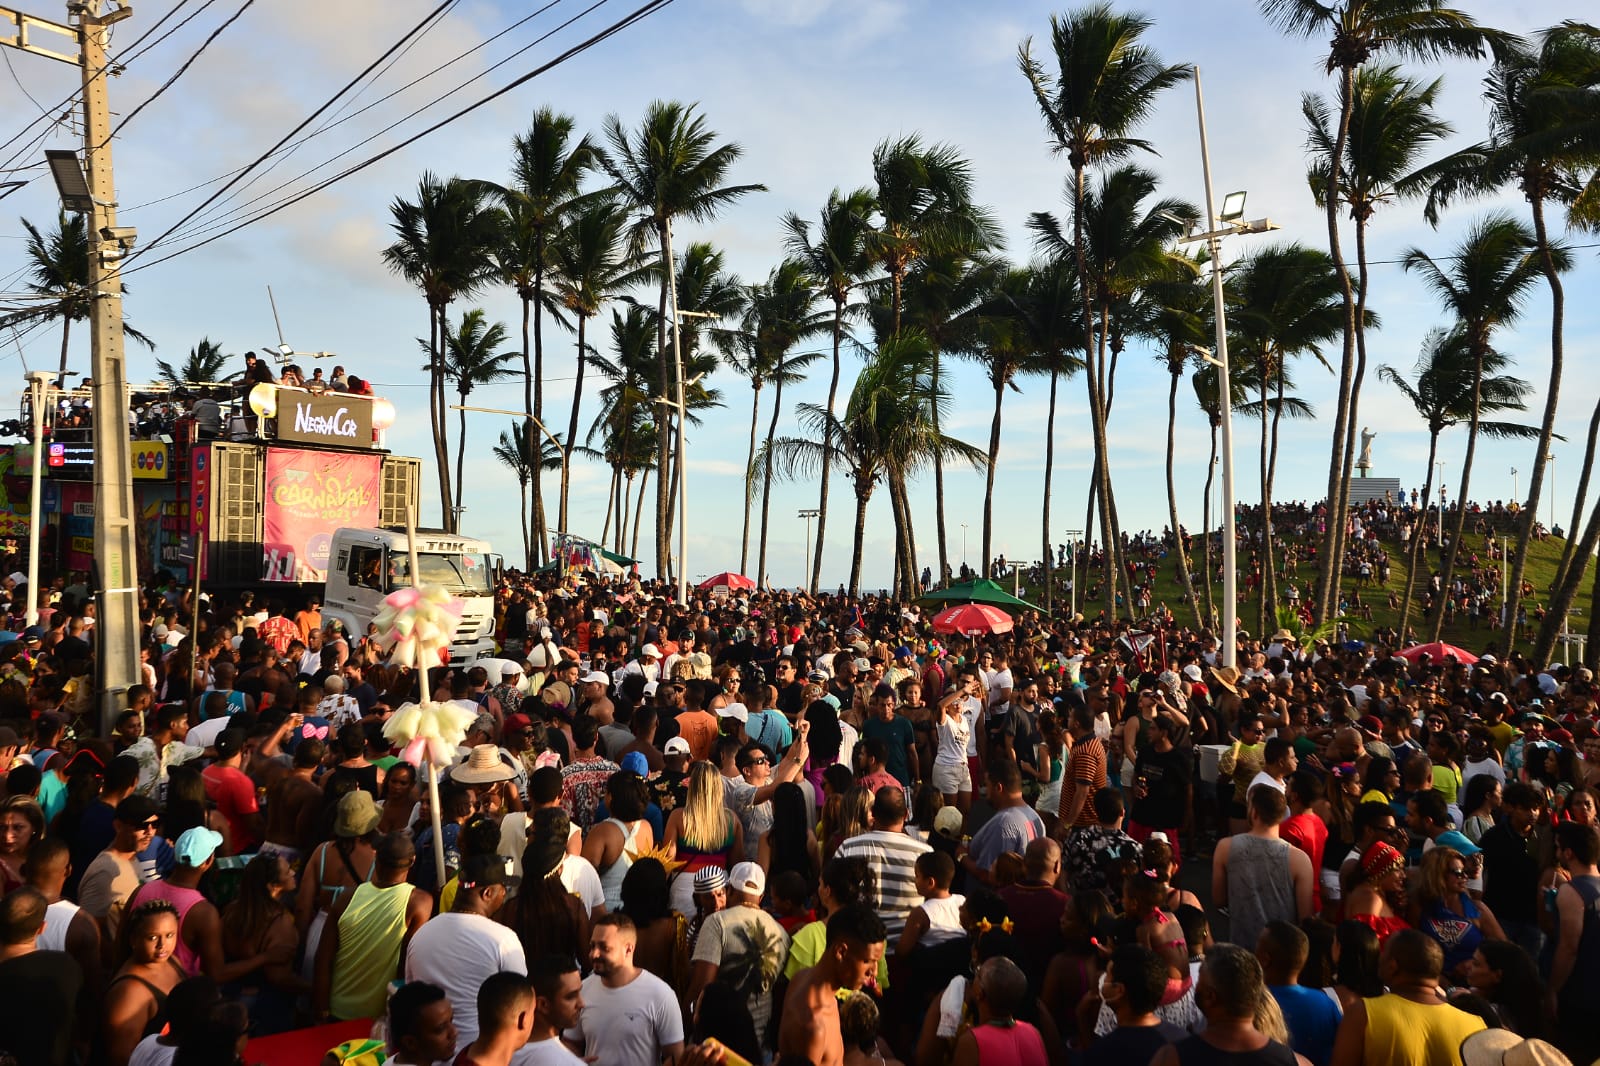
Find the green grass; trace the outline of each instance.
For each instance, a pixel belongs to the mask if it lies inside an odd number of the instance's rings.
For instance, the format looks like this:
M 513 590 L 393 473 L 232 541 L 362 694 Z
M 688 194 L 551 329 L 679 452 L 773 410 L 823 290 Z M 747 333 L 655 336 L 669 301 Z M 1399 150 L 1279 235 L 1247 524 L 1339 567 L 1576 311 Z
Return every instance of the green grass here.
M 1534 594 L 1526 600 L 1529 624 L 1520 643 L 1525 649 L 1537 632 L 1535 608 L 1549 602 L 1549 588 L 1566 541 L 1549 536 L 1530 544 L 1525 578 L 1534 585 Z M 1373 619 L 1369 622 L 1353 612 L 1348 620 L 1351 637 L 1364 640 L 1376 628 L 1399 625 L 1399 611 L 1388 609 L 1387 588 L 1375 585 L 1360 589 L 1363 600 L 1372 607 Z M 1175 556 L 1170 555 L 1159 563 L 1152 603 L 1166 602 L 1180 624 L 1193 624 L 1193 615 L 1180 599 Z M 1440 638 L 1471 650 L 1493 640 L 1503 645 L 1500 632 L 1483 627 L 1474 631 L 1465 620 L 1446 624 Z M 1574 600 L 1570 626 L 1576 632 L 1586 631 L 1593 604 L 1591 594 L 1595 561 L 1588 559 L 1585 577 Z M 1423 619 L 1418 601 L 1421 587 L 1435 570 L 1443 569 L 1437 552 L 1429 551 L 1426 560 L 1419 560 L 1419 579 L 1411 611 L 1411 627 L 1425 640 L 1430 620 Z M 1384 541 L 1392 565 L 1389 587 L 1403 595 L 1407 559 L 1397 542 Z M 1475 550 L 1485 559 L 1484 538 L 1467 533 L 1458 557 L 1457 572 L 1470 571 L 1470 550 Z M 1238 607 L 1243 627 L 1254 636 L 1259 636 L 1257 599 L 1253 594 Z M 1221 609 L 1221 554 L 1213 553 L 1213 598 L 1219 613 Z M 1191 564 L 1197 589 L 1202 578 L 1203 559 L 1197 538 Z M 1314 566 L 1302 561 L 1296 578 L 1301 587 L 1314 582 Z M 1023 581 L 1023 596 L 1036 603 L 1043 589 Z M 1248 552 L 1240 550 L 1240 589 L 1244 589 Z M 1091 616 L 1099 611 L 1098 603 L 1084 605 L 1080 596 L 1079 610 Z M 1345 579 L 1345 596 L 1355 589 L 1353 579 Z M 1304 543 L 1297 538 L 1285 538 L 1292 543 Z M 1269 624 L 1268 634 L 1277 627 Z

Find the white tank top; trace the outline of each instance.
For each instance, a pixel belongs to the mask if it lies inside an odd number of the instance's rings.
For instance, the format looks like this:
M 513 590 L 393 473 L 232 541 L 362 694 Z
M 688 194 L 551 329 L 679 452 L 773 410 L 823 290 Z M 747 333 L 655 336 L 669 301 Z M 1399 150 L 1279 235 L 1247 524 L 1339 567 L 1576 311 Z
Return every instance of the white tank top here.
M 616 859 L 599 877 L 608 912 L 620 910 L 622 903 L 620 894 L 623 881 L 634 860 L 628 855 L 628 850 L 634 847 L 636 834 L 640 823 L 636 821 L 631 828 L 619 819 L 609 818 L 606 822 L 616 825 L 624 837 L 623 846 Z
M 50 904 L 47 909 L 44 929 L 36 938 L 35 947 L 39 950 L 64 951 L 67 932 L 72 920 L 79 910 L 79 905 L 69 900 L 62 899 Z
M 960 920 L 960 912 L 966 897 L 957 893 L 942 899 L 924 899 L 920 906 L 929 919 L 929 928 L 920 939 L 919 946 L 929 947 L 950 941 L 966 934 Z

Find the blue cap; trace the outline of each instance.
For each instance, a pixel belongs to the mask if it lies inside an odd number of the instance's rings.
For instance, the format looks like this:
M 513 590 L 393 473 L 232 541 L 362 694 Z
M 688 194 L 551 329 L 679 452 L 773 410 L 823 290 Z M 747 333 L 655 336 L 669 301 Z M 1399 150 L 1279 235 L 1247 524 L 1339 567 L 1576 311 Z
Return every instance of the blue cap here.
M 223 842 L 223 836 L 219 833 L 204 827 L 196 827 L 186 831 L 178 838 L 175 848 L 176 855 L 179 863 L 192 868 L 198 868 L 204 865 L 214 854 L 216 850 Z
M 648 778 L 649 770 L 648 761 L 643 753 L 635 751 L 625 754 L 621 759 L 620 768 L 633 773 L 641 778 Z
M 896 657 L 901 658 L 914 657 L 914 652 L 909 646 L 901 645 L 896 650 Z

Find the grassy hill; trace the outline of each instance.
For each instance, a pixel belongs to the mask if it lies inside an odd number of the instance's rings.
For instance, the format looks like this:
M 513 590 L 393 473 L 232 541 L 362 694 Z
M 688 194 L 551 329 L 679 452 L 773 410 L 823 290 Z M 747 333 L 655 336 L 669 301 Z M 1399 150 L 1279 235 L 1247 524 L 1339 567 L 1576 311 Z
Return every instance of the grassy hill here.
M 1530 631 L 1523 638 L 1524 646 L 1537 631 L 1534 610 L 1549 601 L 1549 588 L 1566 542 L 1549 535 L 1530 544 L 1525 578 L 1536 588 L 1532 597 L 1526 599 Z M 1387 588 L 1374 584 L 1361 590 L 1361 599 L 1373 609 L 1371 622 L 1353 614 L 1348 620 L 1352 637 L 1363 640 L 1374 628 L 1399 625 L 1399 611 L 1388 608 Z M 1158 564 L 1154 603 L 1167 602 L 1180 622 L 1193 620 L 1186 607 L 1181 609 L 1175 557 L 1170 555 Z M 1445 625 L 1441 639 L 1471 650 L 1499 637 L 1498 632 L 1484 628 L 1474 630 L 1467 621 L 1459 619 Z M 1586 632 L 1593 605 L 1591 594 L 1595 560 L 1589 559 L 1582 585 L 1575 599 L 1570 624 L 1572 631 Z M 1406 576 L 1406 558 L 1397 541 L 1383 543 L 1391 560 L 1390 588 L 1402 595 Z M 1470 570 L 1469 549 L 1476 550 L 1484 561 L 1483 537 L 1468 534 L 1458 557 L 1457 571 Z M 1253 595 L 1238 607 L 1244 629 L 1257 636 L 1257 602 Z M 1443 565 L 1437 552 L 1429 552 L 1425 560 L 1419 560 L 1419 585 Z M 1221 554 L 1213 552 L 1213 599 L 1221 611 Z M 1197 588 L 1204 568 L 1197 538 L 1191 564 Z M 1412 628 L 1426 637 L 1427 626 L 1415 601 L 1411 609 Z M 1314 566 L 1302 562 L 1296 579 L 1303 586 L 1314 581 Z M 1037 603 L 1043 589 L 1024 580 L 1023 595 Z M 1241 590 L 1245 585 L 1243 572 L 1249 555 L 1240 551 Z M 1091 614 L 1098 610 L 1098 605 L 1082 605 L 1078 609 Z M 1343 583 L 1346 596 L 1355 588 L 1352 578 Z M 1555 657 L 1565 658 L 1559 644 Z M 1296 538 L 1284 538 L 1291 543 L 1298 542 Z

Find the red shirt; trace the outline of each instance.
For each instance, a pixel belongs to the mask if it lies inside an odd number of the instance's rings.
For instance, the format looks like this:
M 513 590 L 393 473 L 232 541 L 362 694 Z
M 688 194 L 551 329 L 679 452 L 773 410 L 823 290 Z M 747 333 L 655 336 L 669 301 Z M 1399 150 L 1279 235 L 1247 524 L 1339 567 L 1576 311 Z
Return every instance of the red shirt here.
M 1326 824 L 1310 810 L 1282 821 L 1279 828 L 1281 838 L 1301 850 L 1310 858 L 1313 872 L 1320 871 L 1329 834 Z M 1321 911 L 1320 891 L 1320 877 L 1313 877 L 1313 902 L 1315 910 Z
M 248 775 L 234 767 L 211 765 L 202 774 L 207 797 L 228 820 L 231 833 L 231 850 L 236 854 L 246 854 L 254 851 L 260 842 L 249 827 L 249 817 L 259 811 L 255 785 Z
M 711 760 L 719 732 L 718 718 L 707 711 L 685 711 L 676 716 L 679 733 L 690 747 L 690 756 L 693 761 Z

